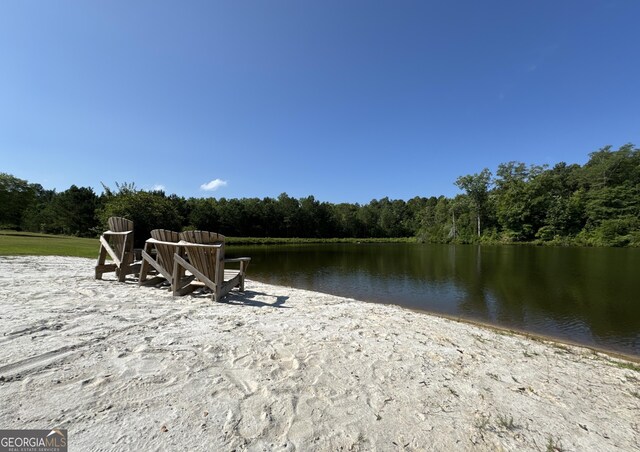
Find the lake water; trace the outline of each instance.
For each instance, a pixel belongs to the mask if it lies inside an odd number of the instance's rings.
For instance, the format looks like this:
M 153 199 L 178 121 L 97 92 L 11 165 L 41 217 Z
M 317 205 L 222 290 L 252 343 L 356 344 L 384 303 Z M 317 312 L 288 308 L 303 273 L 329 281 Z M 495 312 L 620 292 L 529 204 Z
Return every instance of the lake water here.
M 248 273 L 249 279 L 323 292 L 373 302 L 397 304 L 405 307 L 469 319 L 620 352 L 640 356 L 640 249 L 582 248 L 408 244 L 323 244 L 319 245 L 241 246 L 229 247 L 227 257 L 245 255 L 253 257 Z

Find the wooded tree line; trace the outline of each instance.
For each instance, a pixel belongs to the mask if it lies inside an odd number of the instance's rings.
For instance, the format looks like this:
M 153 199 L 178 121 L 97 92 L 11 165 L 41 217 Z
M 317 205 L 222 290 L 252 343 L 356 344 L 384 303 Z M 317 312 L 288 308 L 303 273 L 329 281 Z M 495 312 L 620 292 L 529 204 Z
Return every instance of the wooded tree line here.
M 363 204 L 320 202 L 312 196 L 296 199 L 284 193 L 276 198 L 187 198 L 158 191 L 139 190 L 131 183 L 117 184 L 115 189 L 104 186 L 103 194 L 97 195 L 92 188 L 73 186 L 59 193 L 4 173 L 0 173 L 0 228 L 94 237 L 104 230 L 108 216 L 124 216 L 136 222 L 136 239 L 143 241 L 153 228 L 212 230 L 228 236 L 241 237 L 369 238 L 416 237 L 420 240 L 439 243 L 536 242 L 606 246 L 640 246 L 640 150 L 629 143 L 617 150 L 606 147 L 589 155 L 589 161 L 584 165 L 559 163 L 551 167 L 512 162 L 499 165 L 494 175 L 489 169 L 459 177 L 454 183 L 465 192 L 454 197 L 415 197 L 407 201 L 384 198 Z

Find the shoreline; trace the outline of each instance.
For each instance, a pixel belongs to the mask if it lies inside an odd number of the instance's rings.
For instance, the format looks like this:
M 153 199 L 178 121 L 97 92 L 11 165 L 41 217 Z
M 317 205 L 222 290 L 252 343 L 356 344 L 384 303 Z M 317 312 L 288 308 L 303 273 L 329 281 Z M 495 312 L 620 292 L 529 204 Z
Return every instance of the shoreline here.
M 409 307 L 398 304 L 381 302 L 349 297 L 345 297 L 327 292 L 319 291 L 312 291 L 308 289 L 297 288 L 293 286 L 271 284 L 263 281 L 255 280 L 255 281 L 279 287 L 283 287 L 314 292 L 342 298 L 349 298 L 363 303 L 394 307 L 410 311 L 419 314 L 441 318 L 448 320 L 476 326 L 494 331 L 498 334 L 509 334 L 521 336 L 532 340 L 544 342 L 561 346 L 565 345 L 584 348 L 596 353 L 601 353 L 616 359 L 625 360 L 640 366 L 640 355 L 629 354 L 621 351 L 595 345 L 585 344 L 565 338 L 561 338 L 540 333 L 536 333 L 517 328 L 497 325 L 480 320 L 452 315 L 429 310 Z
M 372 303 L 249 280 L 244 293 L 234 293 L 224 302 L 214 303 L 204 294 L 173 298 L 167 289 L 137 286 L 134 281 L 93 280 L 93 259 L 17 256 L 0 260 L 0 396 L 5 402 L 0 407 L 0 424 L 5 428 L 67 428 L 72 450 L 148 449 L 237 450 L 542 450 L 550 447 L 575 450 L 628 450 L 640 447 L 640 369 L 617 366 L 616 359 L 580 346 L 562 345 L 392 305 Z
M 535 333 L 516 328 L 507 327 L 503 327 L 479 320 L 472 319 L 439 313 L 431 311 L 417 309 L 405 308 L 399 305 L 393 305 L 416 312 L 443 318 L 449 320 L 468 324 L 491 330 L 499 334 L 509 334 L 521 336 L 531 340 L 538 341 L 561 347 L 565 345 L 575 347 L 587 349 L 595 353 L 600 353 L 616 359 L 627 361 L 631 363 L 638 364 L 638 370 L 640 370 L 640 355 L 629 354 L 615 350 L 597 346 L 585 344 L 564 338 L 559 338 L 539 333 Z

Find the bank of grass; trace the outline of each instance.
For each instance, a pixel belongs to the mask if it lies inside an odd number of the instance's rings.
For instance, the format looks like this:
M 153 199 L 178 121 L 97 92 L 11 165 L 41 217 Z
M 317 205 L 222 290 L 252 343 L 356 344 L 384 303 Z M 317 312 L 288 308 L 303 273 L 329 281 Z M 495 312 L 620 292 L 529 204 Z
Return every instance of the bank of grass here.
M 69 236 L 42 234 L 23 232 L 0 230 L 0 256 L 15 255 L 53 255 L 92 258 L 97 258 L 99 243 L 98 239 L 82 238 Z
M 97 258 L 99 243 L 98 239 L 82 238 L 66 236 L 4 230 L 0 230 L 0 256 L 13 255 L 54 255 L 80 257 Z M 227 237 L 227 244 L 232 245 L 273 245 L 296 244 L 337 243 L 403 243 L 416 242 L 415 238 L 401 238 L 385 239 L 369 238 L 359 239 L 343 238 L 321 239 L 293 238 L 285 238 Z

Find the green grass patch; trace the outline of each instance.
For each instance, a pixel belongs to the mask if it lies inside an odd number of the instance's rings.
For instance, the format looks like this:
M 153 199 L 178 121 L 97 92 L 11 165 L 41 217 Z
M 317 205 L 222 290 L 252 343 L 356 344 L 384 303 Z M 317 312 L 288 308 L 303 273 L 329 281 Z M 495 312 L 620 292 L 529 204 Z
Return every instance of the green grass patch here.
M 622 369 L 626 369 L 631 370 L 636 372 L 640 372 L 640 365 L 629 361 L 613 360 L 609 359 L 608 361 L 611 365 Z
M 82 238 L 67 236 L 42 234 L 1 230 L 0 233 L 0 256 L 15 255 L 50 255 L 97 258 L 99 249 L 99 241 L 96 239 Z

